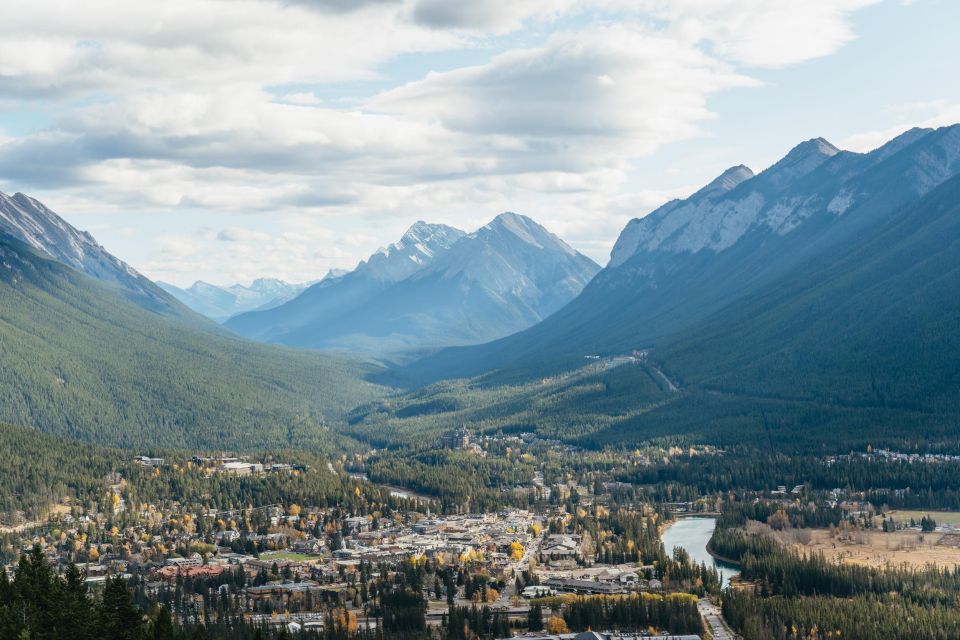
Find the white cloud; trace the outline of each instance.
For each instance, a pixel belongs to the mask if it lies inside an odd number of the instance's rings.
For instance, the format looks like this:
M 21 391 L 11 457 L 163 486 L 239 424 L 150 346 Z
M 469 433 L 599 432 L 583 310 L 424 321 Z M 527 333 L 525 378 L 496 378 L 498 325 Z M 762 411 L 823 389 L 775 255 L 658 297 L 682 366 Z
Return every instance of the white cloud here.
M 880 1 L 878 0 L 627 0 L 625 6 L 639 7 L 668 21 L 672 35 L 688 42 L 709 42 L 722 57 L 753 67 L 778 67 L 798 63 L 831 54 L 855 37 L 849 19 L 852 13 Z
M 533 18 L 545 21 L 570 10 L 580 3 L 576 0 L 479 0 L 461 1 L 439 0 L 418 0 L 414 5 L 411 12 L 414 21 L 432 27 L 446 29 L 491 30 L 497 32 L 504 32 L 519 29 L 524 21 Z
M 38 0 L 0 8 L 0 93 L 6 105 L 41 104 L 56 117 L 43 131 L 0 137 L 0 177 L 6 186 L 50 196 L 62 211 L 163 213 L 173 211 L 221 212 L 281 220 L 275 233 L 242 223 L 218 225 L 218 232 L 196 233 L 175 229 L 156 240 L 150 259 L 134 262 L 149 274 L 181 282 L 186 273 L 218 272 L 225 263 L 238 280 L 264 274 L 304 280 L 334 266 L 348 266 L 394 238 L 415 218 L 429 218 L 472 229 L 505 208 L 528 212 L 601 261 L 624 221 L 652 205 L 659 196 L 635 192 L 625 183 L 632 161 L 673 142 L 699 136 L 714 116 L 707 101 L 718 92 L 757 85 L 741 66 L 779 67 L 830 53 L 851 39 L 850 14 L 869 0 L 828 0 L 812 3 L 749 0 L 481 0 L 466 2 L 427 0 L 169 0 L 162 2 L 90 0 L 81 12 L 61 0 Z M 325 88 L 342 97 L 358 82 L 383 82 L 381 65 L 405 54 L 451 51 L 471 47 L 501 51 L 484 62 L 424 76 L 368 97 L 329 98 Z
M 941 100 L 934 101 L 906 103 L 892 106 L 887 110 L 896 116 L 897 124 L 881 129 L 859 132 L 840 141 L 840 147 L 853 151 L 864 152 L 872 150 L 913 127 L 932 128 L 953 125 L 960 122 L 960 104 L 951 104 Z

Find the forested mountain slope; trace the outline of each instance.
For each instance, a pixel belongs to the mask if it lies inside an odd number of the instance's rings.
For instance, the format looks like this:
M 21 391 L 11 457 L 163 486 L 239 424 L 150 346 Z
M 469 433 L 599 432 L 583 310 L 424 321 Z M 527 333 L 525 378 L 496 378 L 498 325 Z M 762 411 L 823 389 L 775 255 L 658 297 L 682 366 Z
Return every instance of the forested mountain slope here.
M 960 179 L 958 175 L 859 238 L 854 246 L 838 246 L 776 283 L 732 305 L 665 342 L 655 355 L 682 383 L 725 392 L 915 410 L 960 412 L 960 229 Z
M 220 330 L 189 312 L 185 319 L 151 311 L 129 301 L 110 284 L 100 282 L 47 257 L 9 235 L 0 235 L 0 395 L 0 422 L 31 426 L 46 432 L 101 443 L 133 447 L 164 446 L 248 449 L 299 443 L 314 446 L 326 445 L 330 436 L 326 424 L 339 418 L 358 402 L 376 397 L 378 389 L 359 380 L 366 368 L 340 358 L 251 343 Z

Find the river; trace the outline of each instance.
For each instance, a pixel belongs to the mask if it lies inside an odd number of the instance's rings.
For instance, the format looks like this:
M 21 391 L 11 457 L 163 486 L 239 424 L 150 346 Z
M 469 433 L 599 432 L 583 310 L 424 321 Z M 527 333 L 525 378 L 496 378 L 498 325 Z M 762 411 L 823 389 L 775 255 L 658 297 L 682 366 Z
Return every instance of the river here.
M 721 583 L 724 588 L 728 585 L 729 579 L 739 574 L 739 570 L 735 566 L 715 560 L 707 551 L 707 546 L 716 524 L 716 519 L 708 517 L 699 518 L 693 517 L 678 519 L 665 530 L 662 538 L 666 551 L 672 554 L 674 547 L 682 547 L 687 551 L 693 561 L 699 564 L 705 562 L 718 570 L 721 576 Z

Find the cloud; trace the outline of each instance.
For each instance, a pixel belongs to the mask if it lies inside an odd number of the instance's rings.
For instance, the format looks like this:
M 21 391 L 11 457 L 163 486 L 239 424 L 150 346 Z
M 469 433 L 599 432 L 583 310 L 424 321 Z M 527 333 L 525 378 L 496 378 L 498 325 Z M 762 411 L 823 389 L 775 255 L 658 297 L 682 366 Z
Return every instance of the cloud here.
M 475 0 L 460 2 L 445 0 L 418 0 L 412 9 L 411 14 L 414 21 L 433 28 L 446 29 L 490 30 L 500 32 L 518 29 L 524 21 L 535 17 L 541 20 L 548 20 L 580 4 L 575 0 Z
M 960 104 L 949 103 L 943 100 L 916 102 L 893 105 L 886 110 L 895 116 L 897 124 L 884 128 L 856 133 L 840 141 L 840 147 L 851 151 L 866 152 L 878 147 L 895 137 L 914 127 L 927 128 L 934 128 L 953 125 L 960 122 Z
M 300 4 L 279 4 L 271 0 L 167 0 L 163 2 L 129 2 L 122 0 L 89 0 L 81 11 L 65 11 L 58 0 L 37 0 L 0 10 L 0 94 L 25 99 L 61 99 L 105 92 L 206 90 L 219 87 L 260 87 L 288 83 L 334 82 L 376 77 L 375 66 L 401 53 L 436 51 L 458 46 L 458 37 L 408 21 L 400 3 L 366 2 L 367 10 L 347 12 L 318 12 Z M 325 2 L 329 7 L 349 3 Z
M 749 66 L 773 68 L 798 63 L 831 54 L 855 37 L 849 20 L 854 12 L 874 4 L 880 0 L 817 0 L 812 3 L 789 0 L 629 0 L 625 6 L 633 6 L 668 21 L 670 32 L 677 38 L 694 43 L 709 42 L 719 55 L 729 60 Z
M 386 92 L 372 100 L 369 106 L 383 113 L 427 123 L 437 122 L 447 129 L 486 140 L 491 147 L 499 145 L 497 160 L 504 170 L 518 172 L 553 169 L 580 172 L 622 157 L 647 155 L 661 145 L 697 134 L 698 124 L 713 117 L 705 103 L 708 95 L 726 89 L 757 84 L 692 47 L 646 29 L 615 26 L 555 35 L 543 47 L 509 51 L 494 58 L 490 63 L 436 74 Z
M 467 3 L 430 0 L 171 0 L 160 2 L 89 0 L 80 11 L 64 11 L 57 0 L 38 0 L 0 11 L 0 109 L 43 107 L 51 121 L 38 130 L 0 136 L 0 178 L 16 190 L 36 190 L 81 212 L 131 212 L 158 216 L 178 210 L 250 215 L 250 224 L 215 225 L 216 234 L 170 233 L 157 240 L 150 258 L 134 262 L 149 274 L 173 279 L 190 269 L 219 271 L 227 258 L 237 278 L 268 274 L 300 280 L 333 266 L 348 266 L 397 237 L 412 219 L 425 218 L 474 228 L 505 208 L 530 212 L 599 260 L 624 221 L 657 199 L 629 185 L 630 164 L 666 145 L 703 135 L 714 114 L 707 103 L 717 93 L 759 85 L 745 67 L 777 67 L 826 55 L 854 37 L 849 17 L 869 0 L 825 0 L 813 3 L 749 0 L 475 0 Z M 467 50 L 483 63 L 423 74 L 410 71 L 433 63 L 432 53 Z M 265 219 L 283 219 L 278 238 L 245 235 Z
M 343 13 L 353 12 L 384 5 L 394 5 L 400 3 L 402 0 L 281 0 L 281 4 L 292 6 L 302 6 L 324 12 Z
M 217 234 L 216 239 L 222 242 L 245 242 L 256 241 L 258 242 L 267 241 L 271 238 L 269 234 L 240 227 L 229 227 L 223 229 Z

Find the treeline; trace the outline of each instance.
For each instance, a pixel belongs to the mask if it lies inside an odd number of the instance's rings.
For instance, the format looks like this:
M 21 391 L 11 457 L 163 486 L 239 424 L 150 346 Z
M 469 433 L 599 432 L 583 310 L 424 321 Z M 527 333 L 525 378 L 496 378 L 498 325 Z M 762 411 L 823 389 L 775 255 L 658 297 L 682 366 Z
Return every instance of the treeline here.
M 89 595 L 83 576 L 75 566 L 71 566 L 63 578 L 55 575 L 37 545 L 31 555 L 21 558 L 12 582 L 8 581 L 5 572 L 0 572 L 0 638 L 41 640 L 67 638 L 82 640 L 134 640 L 142 638 L 171 639 L 175 637 L 169 614 L 158 610 L 148 623 L 144 621 L 144 615 L 135 605 L 123 577 L 110 578 L 104 587 L 102 597 L 95 601 Z
M 131 503 L 149 503 L 160 506 L 176 504 L 189 507 L 202 507 L 219 510 L 238 509 L 271 504 L 294 504 L 325 507 L 339 506 L 366 515 L 370 504 L 386 505 L 392 502 L 388 491 L 365 482 L 328 472 L 324 458 L 301 455 L 299 460 L 310 460 L 307 471 L 285 472 L 239 476 L 224 474 L 208 474 L 203 468 L 184 465 L 177 468 L 156 469 L 134 466 L 128 468 L 127 495 Z M 403 501 L 393 499 L 398 506 Z M 286 462 L 292 458 L 280 457 Z
M 741 528 L 749 520 L 762 518 L 768 510 L 757 505 L 729 505 L 719 522 L 709 545 L 717 553 L 740 561 L 741 578 L 753 587 L 727 590 L 723 595 L 723 614 L 727 621 L 747 640 L 796 640 L 818 638 L 852 638 L 862 640 L 879 640 L 887 638 L 955 638 L 960 630 L 960 569 L 931 566 L 922 569 L 860 566 L 827 559 L 822 555 L 797 555 L 767 536 L 746 534 Z M 785 526 L 789 526 L 785 513 L 778 511 L 772 515 L 783 518 Z
M 655 578 L 661 581 L 667 589 L 694 593 L 701 596 L 707 593 L 717 593 L 720 587 L 720 576 L 712 566 L 694 563 L 685 549 L 676 548 L 671 556 L 663 547 L 655 517 L 625 508 L 609 510 L 605 507 L 593 507 L 590 511 L 574 507 L 569 511 L 575 515 L 567 525 L 558 519 L 549 523 L 551 533 L 572 533 L 581 535 L 586 547 L 592 550 L 595 561 L 606 563 L 637 563 L 646 567 L 642 572 L 647 579 Z
M 675 593 L 664 596 L 649 594 L 637 594 L 620 597 L 594 597 L 577 599 L 565 607 L 562 615 L 569 629 L 576 631 L 595 629 L 606 629 L 632 631 L 651 628 L 666 630 L 675 635 L 704 633 L 702 620 L 697 608 L 697 597 L 687 594 Z
M 66 443 L 61 439 L 41 433 L 33 429 L 0 424 L 0 457 L 5 461 L 0 467 L 0 524 L 13 525 L 19 524 L 19 515 L 29 521 L 40 519 L 46 516 L 51 505 L 69 498 L 81 505 L 96 503 L 103 495 L 106 475 L 126 462 L 124 453 L 119 450 L 99 447 L 71 441 Z
M 791 598 L 777 597 L 762 597 L 745 590 L 731 590 L 724 595 L 722 610 L 724 618 L 746 640 L 809 640 L 827 638 L 854 640 L 954 640 L 960 636 L 960 611 L 955 606 L 935 605 L 922 605 L 890 595 L 846 599 L 822 596 L 808 596 Z
M 496 510 L 506 505 L 527 505 L 532 501 L 528 495 L 512 496 L 510 490 L 517 487 L 530 488 L 534 474 L 534 467 L 519 460 L 508 460 L 504 458 L 484 457 L 465 452 L 438 450 L 387 452 L 371 460 L 367 467 L 368 478 L 374 482 L 404 487 L 413 491 L 437 497 L 446 510 L 467 506 L 474 511 Z
M 837 488 L 861 493 L 877 506 L 884 504 L 894 508 L 960 509 L 960 461 L 905 461 L 855 455 L 841 458 L 771 454 L 752 449 L 737 448 L 720 455 L 675 457 L 664 463 L 625 468 L 614 474 L 617 480 L 646 486 L 648 497 L 670 501 L 692 500 L 704 495 L 732 492 L 736 493 L 774 490 L 779 486 L 791 487 L 802 485 L 816 491 L 827 491 Z
M 498 611 L 494 611 L 488 606 L 479 607 L 475 606 L 468 607 L 450 606 L 442 621 L 445 637 L 449 640 L 468 640 L 475 637 L 488 638 L 505 638 L 511 636 L 510 623 L 507 616 Z

